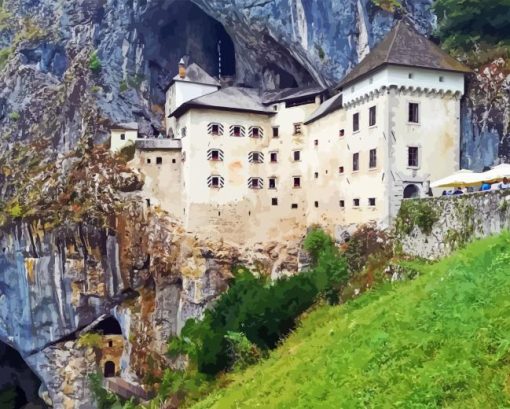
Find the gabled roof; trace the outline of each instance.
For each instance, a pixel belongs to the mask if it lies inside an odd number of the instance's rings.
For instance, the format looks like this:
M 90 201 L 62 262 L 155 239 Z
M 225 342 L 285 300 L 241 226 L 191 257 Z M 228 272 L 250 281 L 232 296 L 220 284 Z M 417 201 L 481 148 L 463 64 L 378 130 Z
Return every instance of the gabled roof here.
M 400 20 L 395 26 L 377 46 L 348 74 L 343 78 L 337 88 L 344 87 L 384 65 L 398 65 L 464 73 L 472 72 L 471 70 L 463 64 L 452 57 L 417 31 L 407 20 Z
M 304 124 L 307 125 L 341 108 L 342 108 L 342 92 L 325 101 L 319 106 L 317 110 L 312 113 L 309 118 L 307 118 Z
M 197 98 L 184 103 L 171 113 L 170 116 L 179 117 L 191 108 L 201 108 L 227 110 L 241 112 L 247 112 L 267 114 L 274 114 L 274 111 L 263 105 L 261 97 L 257 89 L 234 87 L 228 87 L 206 95 Z
M 305 88 L 288 88 L 280 90 L 270 91 L 265 91 L 262 97 L 262 102 L 265 104 L 269 104 L 297 99 L 319 95 L 326 91 L 327 89 L 320 86 L 313 86 Z
M 191 63 L 186 69 L 186 78 L 181 78 L 178 73 L 173 79 L 170 85 L 174 82 L 177 81 L 189 82 L 208 85 L 220 86 L 220 84 L 217 80 L 212 77 L 204 70 L 198 65 L 195 63 Z

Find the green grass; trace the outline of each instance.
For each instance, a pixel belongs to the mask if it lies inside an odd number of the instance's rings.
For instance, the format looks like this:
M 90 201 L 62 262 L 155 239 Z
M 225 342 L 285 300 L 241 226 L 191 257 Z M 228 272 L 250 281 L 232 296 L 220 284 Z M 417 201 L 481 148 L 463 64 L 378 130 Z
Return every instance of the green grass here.
M 461 408 L 510 408 L 510 233 L 473 243 L 449 258 L 432 265 L 413 263 L 422 273 L 415 281 L 383 286 L 343 306 L 332 307 L 320 306 L 303 318 L 302 325 L 266 360 L 242 372 L 227 376 L 228 387 L 217 390 L 203 401 L 196 404 L 194 409 L 261 408 Z

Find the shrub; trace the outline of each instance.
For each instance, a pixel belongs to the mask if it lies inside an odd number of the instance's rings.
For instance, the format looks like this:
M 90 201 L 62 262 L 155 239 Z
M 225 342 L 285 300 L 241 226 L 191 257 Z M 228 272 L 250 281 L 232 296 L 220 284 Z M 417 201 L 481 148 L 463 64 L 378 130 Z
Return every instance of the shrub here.
M 120 404 L 116 396 L 103 388 L 102 384 L 103 378 L 99 372 L 95 374 L 89 374 L 89 381 L 90 387 L 93 396 L 97 404 L 97 409 L 112 409 L 113 405 Z
M 392 13 L 401 8 L 402 6 L 401 2 L 398 0 L 372 0 L 372 3 L 384 10 Z
M 89 59 L 89 68 L 92 72 L 96 73 L 100 72 L 102 68 L 102 64 L 98 56 L 97 51 L 93 51 L 90 56 Z
M 309 253 L 312 259 L 312 263 L 315 265 L 318 261 L 320 253 L 334 244 L 332 238 L 319 228 L 315 228 L 310 231 L 305 239 L 303 246 L 305 250 Z
M 0 50 L 0 70 L 2 70 L 6 65 L 10 56 L 11 56 L 12 52 L 11 48 L 7 47 Z
M 258 361 L 262 355 L 260 349 L 253 345 L 242 332 L 236 332 L 228 331 L 225 337 L 228 343 L 228 351 L 231 361 L 235 363 L 233 369 L 237 370 L 246 368 L 247 366 L 252 365 Z
M 20 114 L 17 112 L 12 112 L 9 114 L 9 118 L 14 121 L 18 121 L 20 118 Z
M 25 213 L 25 212 L 21 204 L 16 200 L 17 201 L 12 202 L 8 208 L 7 211 L 10 217 L 14 219 L 21 218 Z
M 92 333 L 86 333 L 80 336 L 78 343 L 80 347 L 99 348 L 102 346 L 103 340 L 102 336 L 100 334 L 90 332 Z
M 404 200 L 401 205 L 401 207 L 395 222 L 395 229 L 398 234 L 410 234 L 416 225 L 424 234 L 429 235 L 432 231 L 432 227 L 439 219 L 439 215 L 436 209 L 435 209 L 427 202 L 420 200 Z
M 129 143 L 120 150 L 119 154 L 123 161 L 127 162 L 131 161 L 134 157 L 136 149 L 135 148 L 135 144 L 133 143 Z

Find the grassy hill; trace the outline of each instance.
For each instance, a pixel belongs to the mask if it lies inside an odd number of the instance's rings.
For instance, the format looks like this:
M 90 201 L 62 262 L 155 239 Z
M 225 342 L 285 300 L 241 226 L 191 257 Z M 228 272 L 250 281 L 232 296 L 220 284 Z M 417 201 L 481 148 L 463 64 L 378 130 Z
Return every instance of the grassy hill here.
M 215 392 L 203 401 L 195 405 L 194 409 L 261 408 L 435 408 L 510 408 L 510 234 L 506 233 L 500 236 L 477 242 L 449 258 L 432 265 L 417 263 L 412 265 L 423 273 L 414 281 L 383 286 L 343 306 L 332 307 L 320 306 L 304 317 L 301 326 L 266 360 L 240 373 L 227 376 L 228 386 Z

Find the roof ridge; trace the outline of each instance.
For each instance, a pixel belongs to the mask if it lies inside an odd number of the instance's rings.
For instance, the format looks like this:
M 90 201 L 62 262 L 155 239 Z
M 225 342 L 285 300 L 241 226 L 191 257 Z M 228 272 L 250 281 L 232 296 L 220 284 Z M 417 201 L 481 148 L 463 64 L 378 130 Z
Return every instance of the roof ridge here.
M 394 45 L 397 38 L 398 31 L 400 30 L 400 25 L 402 21 L 403 20 L 399 20 L 397 24 L 394 27 L 392 31 L 393 31 L 393 38 L 389 47 L 388 48 L 385 60 L 385 62 L 388 62 Z

